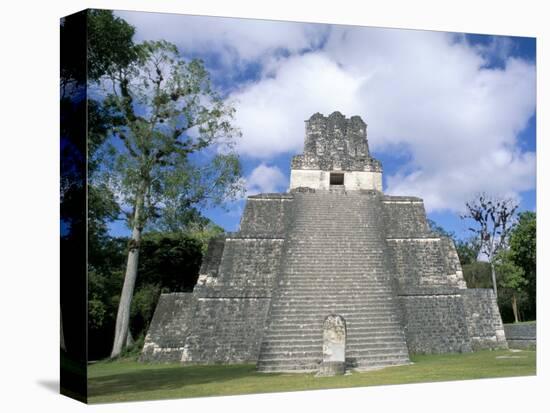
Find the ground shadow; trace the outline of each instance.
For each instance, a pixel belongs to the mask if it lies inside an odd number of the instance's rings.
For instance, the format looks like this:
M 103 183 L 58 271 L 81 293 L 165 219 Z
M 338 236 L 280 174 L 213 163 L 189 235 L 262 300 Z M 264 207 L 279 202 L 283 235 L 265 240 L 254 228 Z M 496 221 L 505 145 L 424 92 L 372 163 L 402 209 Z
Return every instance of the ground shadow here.
M 258 374 L 254 365 L 238 365 L 228 369 L 223 366 L 193 366 L 177 368 L 172 368 L 160 367 L 157 369 L 145 369 L 137 371 L 98 377 L 89 379 L 89 397 L 105 396 L 128 392 L 162 391 L 185 388 L 185 386 L 206 384 L 214 382 L 218 383 L 228 381 L 244 378 L 248 378 L 253 375 Z
M 60 392 L 60 385 L 59 380 L 38 380 L 37 383 L 38 384 L 44 388 L 48 390 L 57 394 L 61 393 Z

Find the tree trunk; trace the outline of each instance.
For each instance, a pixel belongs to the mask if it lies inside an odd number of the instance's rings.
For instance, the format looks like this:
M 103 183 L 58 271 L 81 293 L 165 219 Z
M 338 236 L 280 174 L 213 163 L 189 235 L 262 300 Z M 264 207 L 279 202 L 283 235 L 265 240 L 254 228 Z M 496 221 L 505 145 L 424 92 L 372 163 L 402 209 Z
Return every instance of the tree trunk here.
M 519 322 L 518 312 L 516 295 L 517 294 L 513 293 L 512 298 L 512 308 L 514 316 L 515 322 L 515 323 Z
M 128 329 L 128 332 L 126 342 L 126 347 L 128 347 L 132 346 L 135 342 L 134 340 L 130 329 Z
M 491 258 L 490 262 L 492 279 L 493 289 L 495 297 L 495 301 L 498 298 L 497 291 L 496 274 L 495 269 L 492 258 Z
M 126 344 L 129 329 L 130 311 L 137 274 L 139 257 L 139 253 L 142 229 L 141 216 L 144 203 L 144 191 L 137 195 L 134 215 L 132 236 L 130 241 L 126 271 L 118 308 L 115 329 L 114 343 L 111 354 L 111 358 L 118 357 Z

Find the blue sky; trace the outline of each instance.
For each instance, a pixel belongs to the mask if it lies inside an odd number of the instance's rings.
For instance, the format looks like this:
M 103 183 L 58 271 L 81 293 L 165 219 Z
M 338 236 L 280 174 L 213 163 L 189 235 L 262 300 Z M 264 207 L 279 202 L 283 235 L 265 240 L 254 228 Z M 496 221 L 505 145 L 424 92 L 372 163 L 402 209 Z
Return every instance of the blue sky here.
M 536 98 L 535 38 L 528 38 L 314 24 L 132 12 L 116 12 L 136 28 L 135 41 L 164 39 L 176 44 L 186 59 L 202 58 L 210 72 L 215 86 L 237 109 L 235 122 L 244 135 L 237 144 L 249 195 L 260 192 L 285 192 L 288 186 L 291 156 L 302 151 L 305 120 L 317 111 L 327 115 L 338 109 L 347 116 L 360 115 L 368 125 L 368 138 L 372 155 L 381 161 L 384 168 L 384 193 L 423 197 L 429 218 L 461 237 L 468 235 L 464 224 L 458 217 L 466 201 L 481 192 L 518 199 L 521 210 L 535 210 L 536 130 L 535 104 Z M 204 214 L 229 231 L 237 230 L 245 199 L 227 205 L 228 210 L 214 208 L 203 210 Z M 112 235 L 126 235 L 130 233 L 122 222 L 111 226 Z

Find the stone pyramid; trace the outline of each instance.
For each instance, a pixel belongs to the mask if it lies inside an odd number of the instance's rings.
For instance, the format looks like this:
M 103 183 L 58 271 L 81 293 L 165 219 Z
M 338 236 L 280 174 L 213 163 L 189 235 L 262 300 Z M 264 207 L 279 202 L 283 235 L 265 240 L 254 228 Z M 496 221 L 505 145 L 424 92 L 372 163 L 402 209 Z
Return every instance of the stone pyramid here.
M 239 231 L 211 240 L 194 293 L 162 294 L 145 340 L 141 359 L 145 361 L 177 361 L 188 364 L 233 363 L 255 363 L 260 372 L 318 372 L 326 359 L 327 347 L 323 340 L 325 319 L 337 316 L 345 322 L 345 354 L 342 361 L 346 369 L 367 370 L 409 363 L 409 355 L 415 353 L 467 352 L 478 349 L 507 347 L 503 327 L 492 289 L 466 289 L 456 250 L 452 240 L 429 231 L 422 199 L 416 197 L 384 195 L 382 191 L 382 166 L 370 155 L 365 124 L 358 116 L 347 118 L 337 111 L 326 117 L 317 113 L 307 120 L 304 153 L 293 157 L 289 192 L 248 196 Z

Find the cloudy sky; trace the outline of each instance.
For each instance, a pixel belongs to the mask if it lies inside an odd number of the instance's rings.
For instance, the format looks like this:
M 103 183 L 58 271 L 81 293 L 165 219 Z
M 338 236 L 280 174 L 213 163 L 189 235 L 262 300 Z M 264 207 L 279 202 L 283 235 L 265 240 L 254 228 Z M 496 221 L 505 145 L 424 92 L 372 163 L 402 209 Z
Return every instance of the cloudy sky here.
M 347 116 L 360 115 L 368 125 L 368 138 L 372 154 L 383 163 L 384 171 L 384 193 L 423 197 L 429 217 L 460 236 L 466 235 L 465 226 L 457 216 L 466 201 L 481 192 L 518 198 L 522 209 L 535 210 L 536 163 L 535 144 L 536 75 L 534 39 L 452 33 L 206 17 L 136 12 L 116 12 L 136 28 L 136 41 L 164 39 L 176 44 L 185 58 L 203 58 L 217 88 L 237 108 L 236 123 L 244 134 L 237 145 L 243 164 L 249 194 L 264 192 L 283 192 L 288 188 L 290 158 L 303 150 L 304 121 L 317 111 L 327 115 L 338 109 Z M 228 213 L 218 209 L 205 211 L 206 215 L 230 231 L 237 230 L 244 201 L 232 205 Z M 121 233 L 121 229 L 113 228 L 113 233 Z

